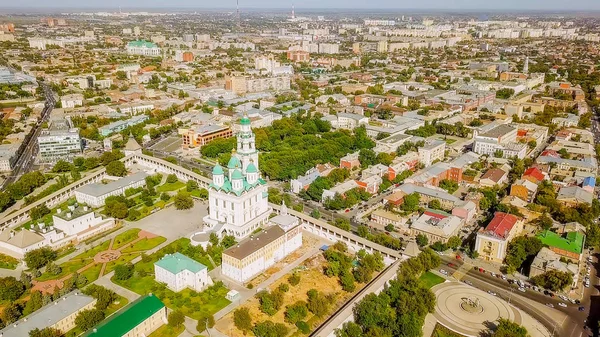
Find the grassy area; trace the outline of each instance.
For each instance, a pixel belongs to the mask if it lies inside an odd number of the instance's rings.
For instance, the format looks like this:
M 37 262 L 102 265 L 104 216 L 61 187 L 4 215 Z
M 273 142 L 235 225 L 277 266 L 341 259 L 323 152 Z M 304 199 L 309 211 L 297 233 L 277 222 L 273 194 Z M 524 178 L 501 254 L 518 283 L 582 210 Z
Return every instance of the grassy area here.
M 0 268 L 5 269 L 12 269 L 12 270 L 16 269 L 16 268 L 19 263 L 17 259 L 10 256 L 4 254 L 0 254 Z
M 168 325 L 163 325 L 160 327 L 155 331 L 148 336 L 151 337 L 174 337 L 178 336 L 185 330 L 185 326 L 184 325 L 180 325 L 180 326 L 174 328 Z
M 445 281 L 445 279 L 437 275 L 430 272 L 426 272 L 419 278 L 423 283 L 423 284 L 429 288 L 430 288 Z
M 118 298 L 106 308 L 105 313 L 107 317 L 113 313 L 117 311 L 127 305 L 129 301 L 124 297 L 117 294 Z
M 44 273 L 36 280 L 40 281 L 44 281 L 58 279 L 62 278 L 66 276 L 74 273 L 78 270 L 91 263 L 94 260 L 89 258 L 87 259 L 82 259 L 69 261 L 59 265 L 62 269 L 61 274 L 53 275 L 48 273 Z
M 89 245 L 96 241 L 101 239 L 114 232 L 122 228 L 120 227 L 122 226 L 118 225 L 110 230 L 93 236 L 85 240 L 84 243 Z
M 156 191 L 160 193 L 165 192 L 169 192 L 178 190 L 186 186 L 186 184 L 180 181 L 178 181 L 174 183 L 166 183 L 157 187 L 156 190 Z
M 132 261 L 134 259 L 142 253 L 138 252 L 137 253 L 133 253 L 125 254 L 121 255 L 118 259 L 107 263 L 106 266 L 105 270 L 105 274 L 110 272 L 113 271 L 116 266 L 121 264 L 125 264 Z
M 115 250 L 126 245 L 131 242 L 138 238 L 138 233 L 142 230 L 138 228 L 134 228 L 129 230 L 128 230 L 116 236 L 113 243 L 112 249 Z
M 121 250 L 124 253 L 128 253 L 140 251 L 144 251 L 152 249 L 166 241 L 166 238 L 165 238 L 161 236 L 160 237 L 150 238 L 152 239 L 147 239 L 145 238 Z
M 81 254 L 80 254 L 73 258 L 73 260 L 76 259 L 81 259 L 92 258 L 97 254 L 108 249 L 110 245 L 110 240 L 103 242 L 95 247 Z
M 454 332 L 441 325 L 437 323 L 431 337 L 465 337 L 462 335 Z
M 455 139 L 447 138 L 448 139 L 439 138 L 439 140 L 444 140 L 446 143 L 447 144 L 449 145 L 455 143 L 456 141 Z

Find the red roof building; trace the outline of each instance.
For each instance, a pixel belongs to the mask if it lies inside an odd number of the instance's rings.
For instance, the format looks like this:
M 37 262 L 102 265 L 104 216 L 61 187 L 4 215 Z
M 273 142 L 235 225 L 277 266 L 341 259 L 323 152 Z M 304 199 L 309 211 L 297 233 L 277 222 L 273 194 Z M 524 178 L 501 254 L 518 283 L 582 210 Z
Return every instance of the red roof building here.
M 540 156 L 547 156 L 556 158 L 560 158 L 560 154 L 556 151 L 554 150 L 546 150 L 542 152 Z
M 533 182 L 538 183 L 544 180 L 545 176 L 543 172 L 539 169 L 535 167 L 531 167 L 526 170 L 523 175 L 523 179 L 526 179 Z M 532 181 L 533 178 L 536 181 Z
M 492 220 L 485 229 L 486 232 L 500 238 L 504 239 L 508 238 L 511 231 L 515 225 L 520 219 L 514 215 L 506 213 L 500 212 L 496 212 Z

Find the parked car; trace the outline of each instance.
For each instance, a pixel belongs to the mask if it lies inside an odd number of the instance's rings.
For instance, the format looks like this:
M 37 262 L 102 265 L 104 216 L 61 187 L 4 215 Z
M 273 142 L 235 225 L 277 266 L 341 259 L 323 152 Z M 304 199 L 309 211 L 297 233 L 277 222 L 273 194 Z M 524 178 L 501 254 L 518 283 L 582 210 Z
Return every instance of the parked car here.
M 464 279 L 464 283 L 471 286 L 473 285 L 471 281 L 465 280 Z
M 498 295 L 494 292 L 490 290 L 489 289 L 488 294 L 489 294 L 493 296 L 497 296 Z
M 551 308 L 554 308 L 554 305 L 550 303 L 548 303 L 545 305 Z
M 518 291 L 522 292 L 526 292 L 526 289 L 522 287 L 521 287 L 517 289 L 519 290 Z
M 448 263 L 448 265 L 447 263 L 448 267 L 454 267 L 456 266 L 452 263 Z
M 446 270 L 442 269 L 440 269 L 439 272 L 444 275 L 448 275 L 448 272 Z
M 561 301 L 558 305 L 562 307 L 565 307 L 566 309 L 567 306 L 568 305 L 562 302 Z
M 585 311 L 585 307 L 584 306 L 580 306 L 578 309 L 578 311 Z
M 568 301 L 568 298 L 567 297 L 563 295 L 559 295 L 559 298 L 565 301 Z

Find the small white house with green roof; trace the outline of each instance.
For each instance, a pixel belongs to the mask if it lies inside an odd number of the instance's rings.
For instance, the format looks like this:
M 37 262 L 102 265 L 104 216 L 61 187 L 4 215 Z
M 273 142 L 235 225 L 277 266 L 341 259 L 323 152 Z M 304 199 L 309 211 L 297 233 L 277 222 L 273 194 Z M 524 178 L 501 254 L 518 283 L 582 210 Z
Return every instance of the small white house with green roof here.
M 208 270 L 206 266 L 178 252 L 173 254 L 168 254 L 154 264 L 155 274 L 155 281 L 165 283 L 168 288 L 175 292 L 178 292 L 186 288 L 199 292 L 208 286 L 213 284 L 212 280 L 208 275 Z
M 130 41 L 127 45 L 126 49 L 128 54 L 133 55 L 156 56 L 161 56 L 161 49 L 155 44 L 151 42 L 143 40 L 139 40 L 137 41 Z

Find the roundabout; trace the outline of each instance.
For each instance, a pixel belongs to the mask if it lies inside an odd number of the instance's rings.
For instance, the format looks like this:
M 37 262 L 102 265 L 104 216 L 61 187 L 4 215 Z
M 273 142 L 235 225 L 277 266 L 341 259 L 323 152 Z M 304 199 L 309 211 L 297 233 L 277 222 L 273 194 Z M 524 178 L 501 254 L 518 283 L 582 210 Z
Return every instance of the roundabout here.
M 436 307 L 434 315 L 438 322 L 448 328 L 466 336 L 480 336 L 482 332 L 494 327 L 497 322 L 500 318 L 508 319 L 518 324 L 522 324 L 522 318 L 520 312 L 503 300 L 497 297 L 461 283 L 453 282 L 447 282 L 434 286 L 432 289 L 436 297 Z

